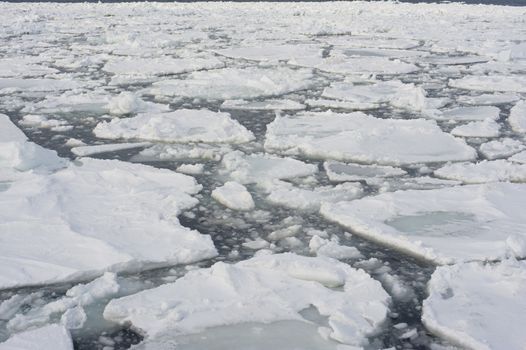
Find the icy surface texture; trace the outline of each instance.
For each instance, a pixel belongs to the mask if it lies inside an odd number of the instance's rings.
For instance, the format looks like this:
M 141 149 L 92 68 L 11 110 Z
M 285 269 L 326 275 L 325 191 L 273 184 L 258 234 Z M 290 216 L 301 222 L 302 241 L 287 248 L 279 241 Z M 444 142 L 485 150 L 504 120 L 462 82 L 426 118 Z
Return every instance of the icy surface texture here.
M 0 349 L 3 350 L 73 350 L 73 344 L 69 332 L 63 326 L 55 325 L 49 325 L 43 327 L 16 334 L 3 343 L 0 343 Z

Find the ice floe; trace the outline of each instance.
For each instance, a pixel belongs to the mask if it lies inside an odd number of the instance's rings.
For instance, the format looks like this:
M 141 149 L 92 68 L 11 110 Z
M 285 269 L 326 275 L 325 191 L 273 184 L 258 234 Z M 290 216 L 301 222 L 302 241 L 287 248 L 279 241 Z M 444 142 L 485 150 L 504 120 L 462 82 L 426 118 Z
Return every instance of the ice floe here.
M 235 120 L 231 119 L 228 113 L 211 111 L 203 109 L 199 110 L 181 109 L 176 111 L 167 113 L 156 113 L 140 114 L 131 118 L 113 119 L 108 122 L 100 122 L 93 131 L 95 135 L 102 138 L 117 139 L 121 138 L 128 139 L 139 139 L 172 142 L 195 142 L 218 143 L 243 143 L 253 140 L 254 135 Z
M 0 349 L 3 350 L 72 350 L 74 349 L 72 340 L 69 331 L 62 326 L 54 324 L 51 324 L 43 327 L 22 332 L 14 335 L 6 341 L 0 344 Z
M 267 128 L 265 147 L 267 151 L 288 154 L 299 154 L 314 158 L 330 159 L 363 163 L 376 163 L 384 165 L 397 165 L 415 163 L 474 159 L 476 155 L 475 150 L 470 147 L 463 141 L 443 132 L 433 121 L 421 120 L 407 120 L 381 119 L 372 117 L 359 112 L 344 114 L 326 112 L 324 113 L 302 113 L 293 117 L 277 117 Z
M 514 131 L 522 133 L 526 133 L 526 100 L 523 100 L 516 103 L 514 107 L 510 110 L 510 114 L 508 120 L 509 123 Z
M 174 80 L 165 80 L 154 83 L 152 87 L 148 92 L 156 96 L 175 96 L 193 98 L 200 98 L 216 100 L 245 99 L 278 95 L 313 87 L 316 83 L 311 70 L 305 69 L 294 70 L 286 67 L 265 68 L 253 67 L 239 69 L 229 68 L 191 73 L 186 79 Z
M 408 253 L 440 264 L 476 260 L 495 260 L 510 256 L 525 257 L 526 249 L 517 249 L 516 241 L 526 245 L 525 227 L 526 222 L 521 210 L 526 198 L 526 186 L 521 184 L 493 183 L 484 185 L 471 185 L 423 191 L 412 190 L 389 193 L 348 202 L 322 205 L 321 212 L 327 219 L 337 222 L 363 236 Z
M 462 95 L 457 98 L 457 102 L 469 105 L 495 105 L 511 103 L 517 102 L 520 99 L 517 94 L 509 93 L 497 93 L 493 94 L 484 94 L 475 96 L 467 95 Z
M 476 163 L 458 163 L 450 164 L 438 169 L 433 173 L 438 177 L 446 179 L 462 181 L 464 183 L 481 183 L 502 181 L 515 182 L 526 182 L 526 164 L 520 164 L 500 159 L 491 161 L 486 160 Z
M 234 210 L 252 210 L 255 206 L 253 199 L 251 195 L 247 190 L 245 186 L 233 181 L 228 181 L 222 186 L 217 188 L 212 191 L 211 196 L 217 201 L 227 207 Z
M 324 256 L 340 260 L 347 259 L 354 259 L 362 257 L 362 255 L 356 247 L 340 245 L 339 241 L 337 237 L 333 237 L 329 240 L 321 237 L 315 234 L 311 239 L 309 243 L 310 251 L 314 253 L 318 256 Z
M 490 138 L 499 137 L 501 125 L 492 119 L 486 119 L 482 121 L 476 121 L 470 122 L 466 124 L 458 126 L 451 130 L 451 134 L 455 136 L 466 137 L 481 137 Z
M 304 110 L 306 106 L 296 101 L 286 99 L 282 100 L 276 99 L 268 99 L 270 100 L 258 101 L 234 100 L 225 100 L 221 106 L 222 109 L 233 110 L 282 110 L 286 111 L 291 110 Z
M 317 167 L 292 158 L 284 158 L 266 154 L 251 154 L 247 155 L 239 151 L 235 151 L 229 153 L 224 156 L 221 163 L 228 176 L 237 181 L 243 184 L 252 183 L 259 183 L 275 179 L 289 179 L 298 177 L 302 177 L 314 174 L 318 171 Z
M 430 113 L 428 116 L 434 119 L 443 120 L 466 121 L 482 121 L 488 119 L 493 120 L 497 120 L 499 117 L 500 109 L 496 107 L 492 106 L 480 106 L 478 107 L 459 107 L 442 111 L 439 113 Z
M 167 57 L 145 58 L 124 58 L 120 57 L 109 61 L 104 65 L 103 70 L 112 73 L 120 75 L 141 76 L 149 76 L 162 75 L 177 74 L 206 69 L 222 68 L 225 64 L 220 60 L 214 57 L 206 58 L 181 58 Z
M 364 165 L 338 162 L 336 161 L 326 161 L 323 165 L 329 179 L 334 182 L 356 181 L 365 180 L 373 178 L 382 178 L 407 175 L 407 172 L 399 168 L 388 166 Z
M 507 260 L 499 263 L 491 264 L 471 263 L 440 267 L 434 272 L 428 285 L 429 296 L 424 300 L 422 321 L 430 331 L 456 345 L 471 349 L 520 349 L 526 343 L 526 336 L 523 331 L 523 325 L 525 321 L 526 303 L 522 296 L 526 291 L 526 263 L 522 261 Z
M 209 268 L 190 271 L 176 282 L 111 301 L 103 312 L 106 319 L 122 323 L 129 322 L 150 340 L 169 333 L 176 344 L 177 337 L 194 333 L 206 332 L 208 328 L 251 322 L 269 323 L 286 320 L 307 322 L 299 312 L 310 307 L 316 308 L 321 315 L 328 318 L 326 326 L 318 327 L 330 338 L 346 344 L 357 346 L 366 345 L 368 336 L 377 332 L 387 316 L 389 297 L 380 284 L 361 270 L 356 270 L 333 259 L 319 257 L 315 258 L 298 256 L 293 254 L 263 255 L 231 265 L 219 262 Z M 340 291 L 330 287 L 341 287 Z
M 526 92 L 526 77 L 515 75 L 511 76 L 499 75 L 486 76 L 482 75 L 478 76 L 474 75 L 472 76 L 468 76 L 458 79 L 449 80 L 449 86 L 463 89 L 481 91 L 511 92 L 517 92 L 522 93 Z
M 148 147 L 152 144 L 147 142 L 143 142 L 141 143 L 121 143 L 107 144 L 97 145 L 79 146 L 71 148 L 71 152 L 76 155 L 81 157 L 93 155 L 103 153 L 113 152 L 132 149 Z
M 522 151 L 518 153 L 517 153 L 511 157 L 510 156 L 509 160 L 517 163 L 526 164 L 526 151 Z
M 217 53 L 226 57 L 260 61 L 286 61 L 297 58 L 314 56 L 315 57 L 322 57 L 322 48 L 316 45 L 289 44 L 273 45 L 266 45 L 261 45 L 250 47 L 235 47 L 214 51 Z
M 484 143 L 480 147 L 480 153 L 486 158 L 490 160 L 501 158 L 506 158 L 524 150 L 526 147 L 521 141 L 508 138 L 504 138 L 497 140 L 491 141 Z

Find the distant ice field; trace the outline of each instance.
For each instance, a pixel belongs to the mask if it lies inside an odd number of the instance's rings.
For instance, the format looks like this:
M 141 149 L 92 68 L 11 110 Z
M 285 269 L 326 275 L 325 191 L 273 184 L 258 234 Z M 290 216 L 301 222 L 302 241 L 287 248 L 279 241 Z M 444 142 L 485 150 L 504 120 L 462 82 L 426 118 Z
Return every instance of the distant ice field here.
M 364 350 L 391 349 L 512 348 L 523 344 L 524 304 L 526 241 L 526 6 L 511 7 L 494 0 L 492 5 L 420 2 L 260 2 L 60 3 L 0 3 L 0 349 L 95 349 Z

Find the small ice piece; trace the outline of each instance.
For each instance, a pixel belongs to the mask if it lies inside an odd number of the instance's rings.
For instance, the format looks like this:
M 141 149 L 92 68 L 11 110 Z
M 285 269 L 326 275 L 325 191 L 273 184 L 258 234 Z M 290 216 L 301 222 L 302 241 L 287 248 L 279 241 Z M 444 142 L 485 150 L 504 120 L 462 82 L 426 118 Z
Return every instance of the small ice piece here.
M 15 91 L 40 92 L 51 92 L 75 89 L 80 87 L 79 83 L 75 81 L 66 79 L 57 79 L 37 78 L 33 79 L 11 78 L 0 78 L 0 95 L 1 95 Z
M 464 104 L 471 105 L 495 105 L 513 103 L 519 101 L 520 97 L 516 94 L 510 93 L 496 93 L 494 94 L 485 94 L 474 96 L 466 95 L 462 95 L 457 98 L 457 102 Z
M 57 69 L 45 66 L 39 62 L 38 56 L 33 56 L 26 55 L 22 56 L 4 58 L 0 59 L 0 77 L 5 78 L 16 78 L 22 77 L 26 78 L 31 77 L 39 77 L 59 72 Z
M 297 187 L 287 182 L 277 180 L 263 184 L 265 191 L 269 193 L 266 199 L 272 203 L 295 209 L 310 211 L 318 211 L 322 203 L 327 202 L 335 202 L 345 200 L 352 200 L 361 197 L 363 193 L 362 186 L 358 183 L 345 183 L 334 186 L 322 186 L 311 189 L 306 189 Z
M 184 174 L 193 175 L 198 175 L 203 173 L 204 169 L 204 164 L 183 164 L 179 166 L 178 166 L 176 170 L 176 171 Z
M 453 79 L 449 80 L 449 86 L 462 89 L 481 91 L 510 92 L 517 92 L 522 93 L 526 92 L 526 76 L 516 75 L 511 76 L 501 75 L 472 75 L 457 79 Z
M 187 160 L 210 160 L 217 161 L 221 160 L 222 155 L 232 151 L 231 147 L 229 145 L 221 144 L 193 144 L 157 144 L 142 151 L 130 158 L 132 162 L 170 161 Z
M 112 301 L 104 309 L 104 317 L 108 320 L 121 323 L 130 323 L 150 340 L 170 334 L 173 341 L 177 342 L 177 337 L 201 332 L 204 337 L 208 328 L 252 322 L 260 322 L 268 324 L 279 321 L 291 320 L 309 322 L 301 316 L 301 311 L 311 307 L 316 308 L 321 315 L 327 317 L 328 337 L 344 344 L 359 346 L 367 345 L 367 337 L 378 332 L 387 317 L 390 298 L 378 282 L 361 270 L 354 269 L 333 259 L 322 257 L 305 257 L 288 253 L 275 255 L 263 255 L 231 265 L 220 262 L 209 268 L 191 271 L 175 282 Z M 341 290 L 330 289 L 340 286 Z
M 293 100 L 285 99 L 282 100 L 278 99 L 268 99 L 270 100 L 258 101 L 236 100 L 225 100 L 221 106 L 222 109 L 233 110 L 282 110 L 286 111 L 291 110 L 301 110 L 305 109 L 305 105 Z
M 369 110 L 378 108 L 378 103 L 351 102 L 338 100 L 328 99 L 307 99 L 305 102 L 308 106 L 313 107 L 319 107 L 335 109 L 361 110 Z
M 243 184 L 254 183 L 260 183 L 276 179 L 288 179 L 307 176 L 316 173 L 318 169 L 315 165 L 306 163 L 292 158 L 283 158 L 266 154 L 254 154 L 246 155 L 238 150 L 224 155 L 221 163 L 226 173 L 233 179 Z
M 185 73 L 197 70 L 221 68 L 226 64 L 218 59 L 213 57 L 207 58 L 181 58 L 167 57 L 145 58 L 125 58 L 119 57 L 106 63 L 102 69 L 107 72 L 113 73 L 118 75 L 133 76 L 154 76 Z
M 214 112 L 204 109 L 198 110 L 182 109 L 173 112 L 165 113 L 152 113 L 140 114 L 132 118 L 114 119 L 108 122 L 101 122 L 94 128 L 94 134 L 98 137 L 111 139 L 128 138 L 171 142 L 195 142 L 218 143 L 244 143 L 254 139 L 253 134 L 236 121 L 232 119 L 228 113 Z
M 510 161 L 523 164 L 526 164 L 526 151 L 523 151 L 516 154 L 509 158 Z
M 320 113 L 304 112 L 292 117 L 285 117 L 277 116 L 275 120 L 267 126 L 266 140 L 264 146 L 267 151 L 285 154 L 296 154 L 319 159 L 328 159 L 361 163 L 376 163 L 383 165 L 399 166 L 405 164 L 445 161 L 473 160 L 476 156 L 475 150 L 467 145 L 464 140 L 458 139 L 442 131 L 434 121 L 418 119 L 410 120 L 381 119 L 369 116 L 359 112 L 344 114 L 329 112 Z
M 404 62 L 397 59 L 392 60 L 385 57 L 350 57 L 346 55 L 338 55 L 336 56 L 330 56 L 326 58 L 316 57 L 299 57 L 291 60 L 287 63 L 298 66 L 316 68 L 322 71 L 341 74 L 362 74 L 371 73 L 391 75 L 400 74 L 406 74 L 418 71 L 420 68 L 413 64 Z
M 482 121 L 488 119 L 492 120 L 496 120 L 499 118 L 500 108 L 493 106 L 475 106 L 473 107 L 459 107 L 443 111 L 439 113 L 429 113 L 429 117 L 439 120 L 469 121 Z
M 450 164 L 438 169 L 434 172 L 435 176 L 446 179 L 463 181 L 461 182 L 465 183 L 473 184 L 480 183 L 504 181 L 511 182 L 526 182 L 526 164 L 521 164 L 515 163 L 505 160 L 500 159 L 489 161 L 485 160 L 478 163 L 458 163 Z
M 258 239 L 249 241 L 242 243 L 242 246 L 248 248 L 248 249 L 257 250 L 268 248 L 270 244 L 269 242 L 263 239 L 259 238 Z
M 460 185 L 463 183 L 459 181 L 440 179 L 428 176 L 422 176 L 418 177 L 401 177 L 379 178 L 372 178 L 364 179 L 369 186 L 377 187 L 379 193 L 403 190 L 424 190 L 435 189 Z
M 491 119 L 486 119 L 482 121 L 476 121 L 470 122 L 466 124 L 455 127 L 451 132 L 452 135 L 462 137 L 481 137 L 490 138 L 499 137 L 501 125 L 495 121 Z
M 211 196 L 217 201 L 226 207 L 235 210 L 239 210 L 244 211 L 253 209 L 255 206 L 253 199 L 251 195 L 247 190 L 245 186 L 233 181 L 228 181 L 222 186 L 217 188 L 212 191 Z
M 526 148 L 524 144 L 518 140 L 516 140 L 509 138 L 504 138 L 499 140 L 491 141 L 485 143 L 480 146 L 480 151 L 483 156 L 488 159 L 491 160 L 499 158 L 506 158 L 520 152 Z
M 517 102 L 513 108 L 511 108 L 509 117 L 508 121 L 514 131 L 522 133 L 526 133 L 526 100 L 522 100 Z
M 310 251 L 318 256 L 324 256 L 332 258 L 339 260 L 348 259 L 357 259 L 363 257 L 359 250 L 355 247 L 345 246 L 340 245 L 337 239 L 330 239 L 332 240 L 325 239 L 315 234 L 311 239 L 309 243 Z
M 200 98 L 212 100 L 247 99 L 279 95 L 312 87 L 316 84 L 316 80 L 311 70 L 307 69 L 294 70 L 286 67 L 262 68 L 256 67 L 240 68 L 229 68 L 191 73 L 187 79 L 182 80 L 166 80 L 155 82 L 149 92 L 156 96 L 175 96 L 193 98 Z
M 522 349 L 526 341 L 526 335 L 524 331 L 524 324 L 526 320 L 526 300 L 520 296 L 526 294 L 526 261 L 505 260 L 494 264 L 483 264 L 475 262 L 450 266 L 443 266 L 436 269 L 428 284 L 429 297 L 423 302 L 423 311 L 422 320 L 426 328 L 438 336 L 462 348 L 477 349 Z
M 319 45 L 296 44 L 260 44 L 252 47 L 247 46 L 243 47 L 231 47 L 230 48 L 214 51 L 220 55 L 232 58 L 262 61 L 285 61 L 297 58 L 314 56 L 315 57 L 322 57 L 322 49 Z
M 331 35 L 324 37 L 324 40 L 330 44 L 337 47 L 354 48 L 373 48 L 406 50 L 413 49 L 421 45 L 420 41 L 416 39 L 406 38 L 396 38 L 379 36 L 359 35 L 353 35 L 352 36 L 344 35 Z
M 81 157 L 85 156 L 89 156 L 102 153 L 114 152 L 124 150 L 147 147 L 152 144 L 148 142 L 142 142 L 140 143 L 120 143 L 97 145 L 93 145 L 79 146 L 71 148 L 71 152 L 76 155 Z
M 134 93 L 130 92 L 121 92 L 120 94 L 111 98 L 108 102 L 106 108 L 108 112 L 112 115 L 122 115 L 140 112 L 144 113 L 149 112 L 164 112 L 169 111 L 169 106 L 155 103 L 151 102 L 145 102 Z
M 526 184 L 491 183 L 482 185 L 470 185 L 429 190 L 417 190 L 399 191 L 347 202 L 322 205 L 321 212 L 323 216 L 353 230 L 357 234 L 418 257 L 440 264 L 448 264 L 456 262 L 479 260 L 498 260 L 510 254 L 507 242 L 511 236 L 526 243 L 526 218 L 523 214 L 522 208 L 526 205 Z M 513 253 L 518 257 L 525 257 L 526 251 Z
M 72 350 L 74 349 L 72 340 L 69 331 L 62 326 L 54 324 L 38 328 L 15 334 L 6 341 L 0 344 L 0 350 Z
M 389 166 L 367 165 L 352 164 L 333 161 L 326 161 L 323 165 L 328 177 L 330 181 L 336 182 L 357 181 L 366 180 L 372 178 L 383 178 L 407 175 L 407 172 L 399 168 Z
M 302 226 L 297 224 L 296 225 L 292 225 L 281 229 L 276 230 L 270 233 L 267 238 L 271 241 L 277 241 L 294 236 L 301 232 Z
M 356 85 L 351 83 L 339 82 L 333 83 L 323 91 L 322 96 L 329 98 L 351 102 L 358 105 L 368 105 L 372 104 L 378 106 L 382 103 L 390 103 L 393 107 L 411 110 L 420 111 L 426 108 L 426 93 L 422 88 L 411 84 L 405 84 L 397 80 L 393 80 L 385 82 L 380 82 L 369 85 Z

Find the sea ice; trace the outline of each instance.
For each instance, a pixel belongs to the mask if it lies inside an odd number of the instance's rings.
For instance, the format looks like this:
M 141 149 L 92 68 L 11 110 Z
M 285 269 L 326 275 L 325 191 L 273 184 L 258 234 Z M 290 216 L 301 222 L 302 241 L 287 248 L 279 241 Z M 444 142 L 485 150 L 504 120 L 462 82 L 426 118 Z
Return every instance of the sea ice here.
M 517 92 L 522 93 L 526 92 L 526 76 L 521 76 L 515 75 L 511 76 L 501 75 L 493 75 L 489 76 L 481 75 L 471 75 L 473 76 L 468 76 L 458 79 L 453 79 L 449 81 L 449 86 L 463 89 L 481 91 L 511 92 Z
M 254 139 L 252 133 L 230 117 L 229 113 L 219 112 L 214 112 L 204 109 L 199 110 L 181 109 L 176 111 L 167 113 L 156 113 L 140 114 L 132 118 L 114 119 L 108 122 L 101 122 L 94 128 L 94 133 L 97 137 L 113 139 L 129 138 L 170 142 L 195 142 L 218 143 L 244 143 Z
M 54 119 L 49 119 L 42 115 L 34 115 L 30 114 L 32 115 L 27 115 L 23 116 L 19 123 L 20 125 L 33 127 L 40 128 L 45 128 L 50 129 L 53 131 L 65 131 L 69 130 L 73 128 L 73 126 L 69 125 L 67 121 Z
M 366 337 L 377 332 L 387 316 L 389 297 L 379 284 L 362 270 L 357 270 L 335 260 L 322 257 L 304 257 L 289 253 L 276 255 L 263 255 L 231 265 L 220 262 L 209 268 L 191 271 L 175 282 L 119 299 L 112 300 L 103 312 L 106 319 L 122 323 L 129 322 L 149 339 L 171 333 L 172 341 L 176 343 L 179 336 L 202 332 L 209 328 L 251 322 L 269 323 L 287 320 L 309 322 L 301 316 L 301 311 L 311 307 L 316 308 L 321 315 L 328 318 L 325 328 L 329 337 L 342 343 L 358 346 L 367 344 Z M 341 287 L 340 291 L 330 287 Z
M 435 171 L 434 174 L 441 178 L 453 180 L 458 180 L 464 183 L 481 183 L 502 181 L 513 182 L 526 182 L 526 164 L 520 164 L 501 159 L 489 161 L 485 160 L 478 163 L 459 163 L 449 164 Z
M 505 158 L 513 155 L 526 149 L 526 147 L 521 141 L 508 138 L 503 138 L 503 139 L 491 141 L 485 143 L 480 146 L 480 151 L 483 156 L 488 159 L 491 160 L 499 158 Z
M 490 138 L 499 137 L 501 125 L 492 119 L 486 119 L 482 121 L 476 121 L 470 122 L 466 124 L 458 126 L 451 130 L 451 134 L 455 136 L 466 137 L 481 137 Z
M 310 69 L 299 69 L 295 70 L 285 67 L 263 68 L 255 67 L 240 68 L 229 68 L 191 73 L 186 79 L 172 80 L 165 80 L 154 83 L 152 87 L 148 92 L 156 96 L 174 96 L 217 100 L 240 99 L 246 99 L 279 95 L 312 87 L 317 83 Z
M 512 103 L 516 102 L 520 99 L 517 94 L 509 93 L 497 93 L 493 94 L 484 94 L 475 96 L 467 95 L 462 95 L 457 98 L 457 102 L 469 105 L 495 105 Z
M 65 79 L 59 79 L 37 78 L 28 79 L 18 78 L 0 78 L 0 95 L 17 91 L 42 92 L 49 92 L 69 90 L 81 87 L 77 81 Z
M 310 251 L 314 253 L 318 256 L 323 256 L 332 258 L 340 260 L 347 259 L 355 259 L 363 257 L 362 255 L 356 247 L 346 246 L 340 245 L 336 236 L 330 239 L 325 239 L 317 235 L 316 235 L 311 238 L 309 245 Z
M 489 58 L 484 57 L 480 56 L 432 56 L 428 57 L 424 57 L 422 60 L 424 62 L 436 65 L 463 65 L 479 63 L 483 63 L 489 61 Z
M 526 219 L 521 210 L 526 203 L 526 184 L 492 183 L 483 185 L 471 185 L 422 191 L 418 190 L 399 191 L 353 201 L 322 205 L 321 214 L 328 219 L 339 223 L 361 235 L 407 253 L 441 264 L 475 260 L 497 260 L 510 255 L 521 257 L 526 257 L 526 250 L 517 249 L 509 243 L 515 241 L 526 244 Z
M 526 265 L 525 261 L 506 260 L 502 262 L 481 264 L 477 262 L 448 266 L 438 267 L 431 277 L 428 286 L 429 296 L 424 300 L 422 320 L 425 326 L 433 333 L 460 347 L 479 350 L 496 349 L 522 349 L 526 341 L 526 335 L 523 330 L 526 312 L 526 302 L 522 296 L 526 291 Z
M 459 107 L 443 111 L 439 113 L 430 113 L 429 117 L 440 120 L 469 121 L 482 121 L 488 119 L 493 120 L 497 120 L 499 117 L 500 109 L 496 107 L 492 106 L 476 106 L 474 107 Z
M 229 177 L 243 184 L 254 183 L 261 183 L 269 180 L 278 179 L 288 179 L 307 176 L 316 173 L 318 169 L 315 165 L 305 163 L 301 161 L 291 158 L 283 158 L 266 154 L 254 154 L 246 155 L 238 150 L 224 155 L 221 163 L 226 173 L 228 173 Z
M 509 117 L 508 121 L 514 131 L 522 133 L 526 133 L 526 100 L 522 100 L 517 102 L 513 108 L 511 108 Z
M 293 117 L 277 117 L 267 128 L 265 147 L 267 151 L 288 154 L 299 154 L 314 158 L 329 159 L 365 163 L 378 163 L 384 165 L 396 165 L 427 162 L 466 160 L 474 159 L 476 155 L 475 150 L 470 147 L 463 141 L 443 132 L 434 121 L 420 120 L 410 120 L 378 119 L 359 112 L 344 114 L 326 112 L 324 113 L 301 113 Z
M 191 175 L 195 175 L 202 174 L 204 171 L 204 164 L 183 164 L 179 166 L 178 166 L 176 170 L 178 172 L 185 174 Z
M 119 75 L 138 76 L 150 76 L 176 74 L 184 73 L 199 70 L 220 68 L 224 67 L 225 63 L 215 57 L 205 58 L 181 58 L 167 57 L 145 58 L 125 58 L 119 57 L 110 61 L 104 65 L 103 70 L 112 73 Z
M 6 341 L 0 344 L 0 350 L 73 350 L 73 343 L 69 331 L 62 326 L 54 324 L 22 332 L 14 335 Z
M 197 159 L 202 160 L 210 160 L 217 161 L 221 160 L 222 155 L 232 151 L 231 147 L 226 144 L 215 144 L 191 143 L 189 144 L 157 144 L 144 150 L 133 156 L 130 160 L 133 162 L 169 161 L 178 160 L 193 160 Z
M 265 44 L 251 47 L 235 47 L 218 50 L 215 52 L 226 57 L 260 61 L 285 61 L 297 58 L 308 57 L 322 57 L 322 49 L 317 45 L 291 44 Z
M 77 156 L 81 156 L 81 157 L 93 155 L 102 153 L 113 152 L 124 150 L 147 147 L 152 144 L 147 142 L 143 142 L 141 143 L 117 143 L 111 144 L 95 145 L 79 146 L 71 148 L 71 152 Z
M 382 178 L 407 175 L 407 172 L 399 168 L 388 166 L 367 165 L 351 164 L 334 161 L 326 161 L 323 165 L 328 177 L 330 181 L 336 182 L 355 181 L 367 180 L 371 178 Z
M 517 163 L 526 164 L 526 151 L 522 151 L 522 152 L 517 153 L 511 157 L 510 156 L 509 160 Z
M 253 199 L 251 195 L 247 190 L 245 186 L 233 181 L 228 181 L 222 186 L 217 188 L 212 191 L 211 196 L 217 201 L 227 207 L 234 210 L 252 210 L 255 206 Z

